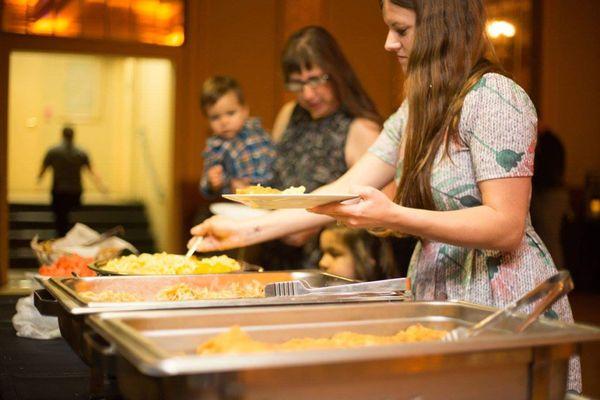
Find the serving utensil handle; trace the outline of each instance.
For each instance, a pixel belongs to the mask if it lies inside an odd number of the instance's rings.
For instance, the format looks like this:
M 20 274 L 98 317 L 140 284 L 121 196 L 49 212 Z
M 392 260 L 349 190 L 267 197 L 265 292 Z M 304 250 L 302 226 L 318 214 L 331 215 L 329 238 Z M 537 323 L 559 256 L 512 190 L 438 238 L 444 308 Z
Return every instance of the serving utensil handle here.
M 355 283 L 318 288 L 310 288 L 309 290 L 311 294 L 347 293 L 372 292 L 384 292 L 407 291 L 411 290 L 410 283 L 410 278 L 396 278 L 385 280 Z
M 559 271 L 559 272 L 541 283 L 523 296 L 506 307 L 492 314 L 475 325 L 471 329 L 471 333 L 474 334 L 504 318 L 510 317 L 515 312 L 522 307 L 529 305 L 539 300 L 539 302 L 525 320 L 516 327 L 515 332 L 519 333 L 523 331 L 535 321 L 538 317 L 555 303 L 560 298 L 573 289 L 574 285 L 571 277 L 569 271 Z

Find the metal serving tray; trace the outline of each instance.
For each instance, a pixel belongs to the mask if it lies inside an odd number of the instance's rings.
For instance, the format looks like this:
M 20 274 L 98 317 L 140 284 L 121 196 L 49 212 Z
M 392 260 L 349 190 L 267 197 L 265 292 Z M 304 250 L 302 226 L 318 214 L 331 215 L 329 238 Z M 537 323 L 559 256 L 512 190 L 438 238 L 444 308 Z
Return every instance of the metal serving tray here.
M 460 302 L 389 302 L 377 303 L 234 309 L 156 311 L 97 314 L 88 318 L 88 324 L 111 344 L 103 351 L 117 354 L 116 374 L 121 392 L 128 399 L 185 399 L 208 398 L 231 399 L 297 399 L 320 398 L 369 399 L 461 398 L 562 399 L 565 393 L 568 358 L 577 352 L 577 343 L 600 339 L 600 329 L 544 319 L 536 322 L 524 333 L 514 334 L 498 330 L 459 343 L 431 342 L 343 349 L 205 356 L 195 355 L 195 348 L 209 338 L 235 325 L 239 325 L 255 339 L 280 342 L 295 337 L 324 337 L 343 330 L 384 335 L 390 334 L 416 323 L 443 329 L 472 325 L 496 309 Z M 514 325 L 523 320 L 523 316 L 514 316 Z
M 406 291 L 404 296 L 350 297 L 318 296 L 279 297 L 263 298 L 186 301 L 165 302 L 153 300 L 153 295 L 162 288 L 174 284 L 186 282 L 193 285 L 210 286 L 214 288 L 234 282 L 242 283 L 254 280 L 264 283 L 299 279 L 306 280 L 311 286 L 323 287 L 356 282 L 348 279 L 314 270 L 289 271 L 254 273 L 236 273 L 205 275 L 128 276 L 121 276 L 66 278 L 51 278 L 41 282 L 45 290 L 36 291 L 34 297 L 35 305 L 42 314 L 57 316 L 61 333 L 75 353 L 87 364 L 91 367 L 91 392 L 102 395 L 105 390 L 102 386 L 107 374 L 111 374 L 114 360 L 93 353 L 94 335 L 85 324 L 85 318 L 90 315 L 104 311 L 144 310 L 186 308 L 199 308 L 257 306 L 292 304 L 327 303 L 368 301 L 399 301 L 411 299 L 409 279 L 403 287 Z M 83 290 L 105 290 L 109 289 L 137 293 L 151 300 L 142 302 L 112 303 L 86 302 L 77 293 L 79 288 Z
M 103 260 L 101 261 L 95 262 L 88 265 L 89 268 L 100 276 L 147 276 L 153 274 L 133 274 L 123 273 L 112 271 L 107 270 L 102 267 L 111 260 Z M 237 272 L 263 272 L 264 268 L 263 267 L 248 263 L 247 262 L 238 260 L 241 267 L 241 271 Z M 160 276 L 178 276 L 175 274 L 163 274 Z M 199 275 L 206 275 L 204 274 L 196 274 Z
M 162 288 L 173 284 L 186 282 L 191 284 L 206 285 L 216 288 L 234 282 L 242 283 L 257 280 L 263 283 L 299 279 L 306 280 L 311 286 L 322 287 L 356 282 L 351 280 L 314 270 L 301 270 L 259 273 L 239 273 L 203 275 L 135 276 L 87 277 L 73 278 L 52 278 L 41 282 L 46 290 L 35 291 L 34 302 L 41 314 L 57 316 L 61 333 L 64 338 L 85 363 L 91 364 L 89 350 L 84 339 L 85 328 L 84 316 L 106 311 L 121 311 L 190 308 L 207 308 L 298 304 L 385 301 L 411 300 L 410 281 L 406 279 L 405 296 L 342 297 L 330 296 L 310 296 L 204 300 L 182 301 L 154 301 L 152 296 Z M 78 295 L 78 289 L 99 291 L 108 289 L 131 292 L 146 296 L 152 300 L 140 302 L 125 302 L 113 303 L 87 302 Z
M 252 306 L 348 302 L 365 301 L 400 300 L 410 299 L 410 281 L 407 277 L 398 291 L 404 291 L 404 296 L 356 296 L 315 295 L 305 296 L 199 300 L 181 301 L 158 301 L 153 298 L 163 288 L 177 284 L 184 283 L 197 287 L 208 287 L 212 289 L 220 289 L 232 283 L 246 284 L 255 281 L 265 284 L 276 282 L 296 280 L 304 280 L 314 287 L 325 287 L 357 282 L 316 270 L 289 271 L 254 273 L 238 273 L 198 275 L 138 276 L 121 276 L 78 278 L 52 278 L 43 285 L 67 310 L 70 314 L 86 314 L 116 310 L 123 311 L 132 310 L 190 308 Z M 108 290 L 132 293 L 144 298 L 144 301 L 132 302 L 97 302 L 87 301 L 80 296 L 80 291 L 99 291 Z

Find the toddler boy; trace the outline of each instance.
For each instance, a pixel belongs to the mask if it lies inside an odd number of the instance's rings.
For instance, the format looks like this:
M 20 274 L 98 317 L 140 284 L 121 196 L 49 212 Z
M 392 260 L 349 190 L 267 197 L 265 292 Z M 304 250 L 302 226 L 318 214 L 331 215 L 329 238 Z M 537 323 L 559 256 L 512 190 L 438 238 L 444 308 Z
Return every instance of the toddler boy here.
M 200 186 L 201 193 L 208 198 L 213 198 L 224 193 L 235 193 L 235 189 L 257 184 L 268 185 L 273 176 L 271 166 L 276 154 L 274 147 L 267 132 L 263 129 L 257 119 L 249 119 L 249 110 L 245 102 L 241 87 L 233 78 L 225 76 L 216 76 L 204 81 L 200 100 L 202 111 L 208 119 L 213 135 L 208 138 L 203 154 L 204 168 Z

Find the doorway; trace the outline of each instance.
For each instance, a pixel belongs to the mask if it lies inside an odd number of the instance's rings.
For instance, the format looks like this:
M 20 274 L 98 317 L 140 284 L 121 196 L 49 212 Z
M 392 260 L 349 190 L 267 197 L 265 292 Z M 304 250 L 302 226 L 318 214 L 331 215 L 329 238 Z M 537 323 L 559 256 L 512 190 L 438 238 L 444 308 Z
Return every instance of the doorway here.
M 51 147 L 60 143 L 63 125 L 73 126 L 75 133 L 75 145 L 85 150 L 89 155 L 92 166 L 108 189 L 107 193 L 101 193 L 90 178 L 83 173 L 83 204 L 120 204 L 138 202 L 144 205 L 157 250 L 172 251 L 176 246 L 171 239 L 169 218 L 173 207 L 173 182 L 174 74 L 172 62 L 166 59 L 14 51 L 10 55 L 8 105 L 8 199 L 10 204 L 50 204 L 51 174 L 46 174 L 40 183 L 36 181 L 45 153 Z

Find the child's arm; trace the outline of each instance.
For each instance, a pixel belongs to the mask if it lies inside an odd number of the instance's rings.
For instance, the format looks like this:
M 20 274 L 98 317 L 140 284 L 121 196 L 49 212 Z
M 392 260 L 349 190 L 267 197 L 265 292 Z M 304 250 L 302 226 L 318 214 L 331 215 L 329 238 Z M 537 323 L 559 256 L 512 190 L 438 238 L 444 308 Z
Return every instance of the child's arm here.
M 202 195 L 209 199 L 214 198 L 221 194 L 221 190 L 225 184 L 225 176 L 222 165 L 225 153 L 225 149 L 223 147 L 223 141 L 217 137 L 209 137 L 206 144 L 206 147 L 202 154 L 204 167 L 203 168 L 203 173 L 200 181 L 199 188 Z

